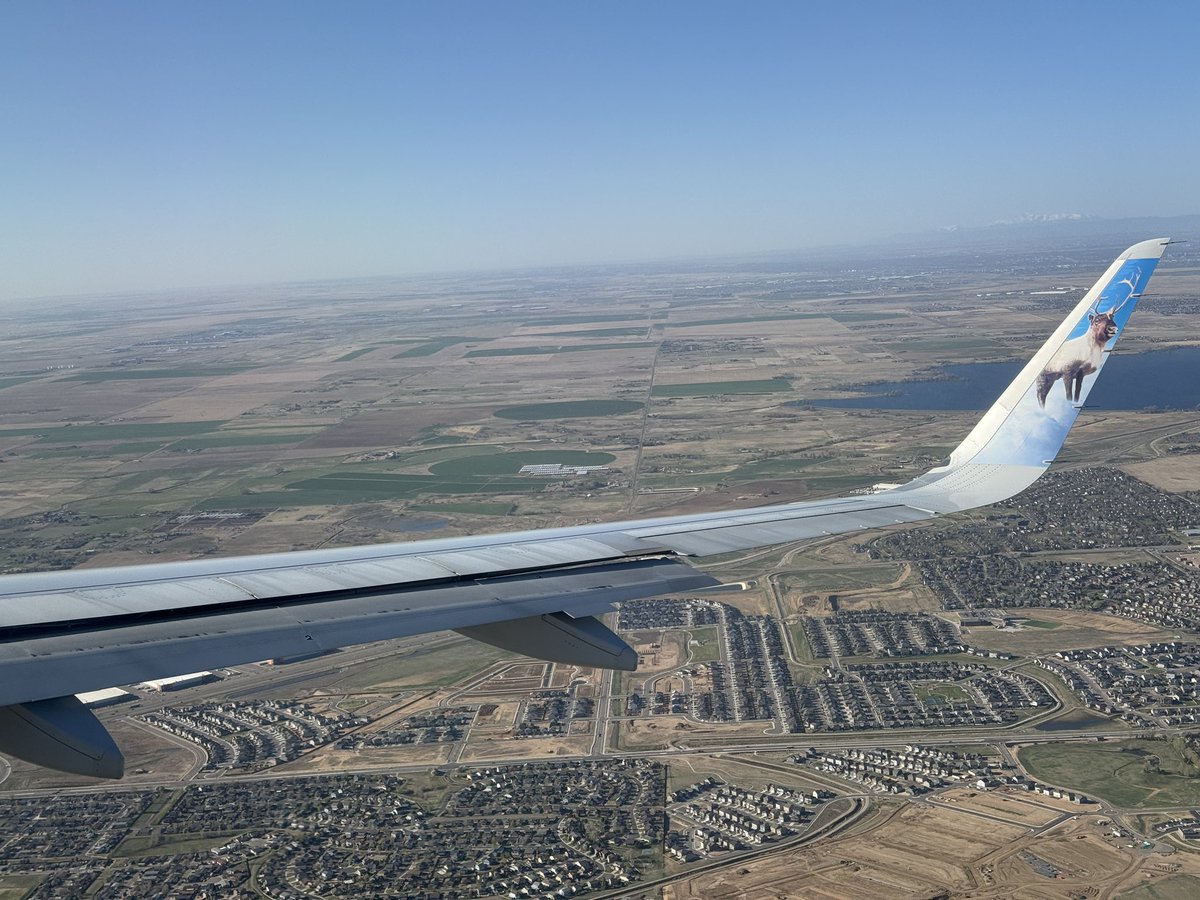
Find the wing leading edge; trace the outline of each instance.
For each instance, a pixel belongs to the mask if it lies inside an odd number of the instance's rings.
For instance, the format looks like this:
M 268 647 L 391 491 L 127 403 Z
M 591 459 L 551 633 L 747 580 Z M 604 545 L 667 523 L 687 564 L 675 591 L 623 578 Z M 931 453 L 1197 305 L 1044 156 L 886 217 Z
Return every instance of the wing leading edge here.
M 625 600 L 701 589 L 718 583 L 680 560 L 922 520 L 995 502 L 1022 491 L 1044 472 L 1059 450 L 1169 241 L 1157 239 L 1138 243 L 1119 256 L 942 465 L 900 487 L 869 495 L 712 513 L 493 535 L 199 561 L 0 577 L 0 751 L 66 771 L 119 778 L 124 761 L 96 719 L 71 695 L 119 684 L 445 629 L 542 659 L 632 670 L 637 654 L 595 618 Z

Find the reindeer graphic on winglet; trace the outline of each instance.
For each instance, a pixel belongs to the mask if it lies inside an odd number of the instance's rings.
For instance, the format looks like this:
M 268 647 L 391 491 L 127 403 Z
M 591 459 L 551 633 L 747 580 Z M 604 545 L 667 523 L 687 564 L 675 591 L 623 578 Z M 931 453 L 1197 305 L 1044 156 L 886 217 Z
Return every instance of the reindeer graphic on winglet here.
M 1130 300 L 1138 296 L 1137 288 L 1142 276 L 1142 270 L 1138 268 L 1133 275 L 1118 282 L 1129 287 L 1129 293 L 1120 304 L 1103 313 L 1099 312 L 1099 300 L 1088 314 L 1089 326 L 1083 335 L 1064 342 L 1043 370 L 1037 381 L 1037 399 L 1043 409 L 1053 383 L 1062 378 L 1068 401 L 1077 403 L 1080 397 L 1083 380 L 1086 376 L 1097 372 L 1102 363 L 1104 348 L 1119 330 L 1114 317 Z

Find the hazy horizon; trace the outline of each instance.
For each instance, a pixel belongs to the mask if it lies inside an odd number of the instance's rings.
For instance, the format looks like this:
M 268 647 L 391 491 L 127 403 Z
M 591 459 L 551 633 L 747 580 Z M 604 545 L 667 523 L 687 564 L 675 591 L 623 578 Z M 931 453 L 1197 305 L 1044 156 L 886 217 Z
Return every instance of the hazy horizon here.
M 1168 87 L 1196 80 L 1191 36 L 1200 13 L 1181 3 L 1134 28 L 1118 5 L 807 9 L 767 2 L 748 10 L 709 3 L 636 5 L 366 3 L 340 10 L 313 3 L 169 5 L 136 2 L 116 6 L 16 3 L 4 7 L 1 65 L 10 140 L 0 147 L 0 191 L 7 213 L 0 231 L 1 297 L 9 299 L 229 285 L 641 262 L 794 251 L 874 241 L 951 226 L 976 227 L 1031 215 L 1174 216 L 1200 211 L 1200 176 L 1171 160 L 1188 160 L 1200 127 Z

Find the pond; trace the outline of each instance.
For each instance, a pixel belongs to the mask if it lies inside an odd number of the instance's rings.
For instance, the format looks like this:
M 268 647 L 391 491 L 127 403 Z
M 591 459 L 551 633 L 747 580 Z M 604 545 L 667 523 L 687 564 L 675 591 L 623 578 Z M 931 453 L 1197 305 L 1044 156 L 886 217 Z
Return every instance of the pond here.
M 865 396 L 817 400 L 793 401 L 791 405 L 862 409 L 984 410 L 994 401 L 1020 370 L 1024 362 L 990 362 L 948 365 L 941 368 L 939 376 L 925 380 L 867 383 L 846 388 L 869 394 Z M 1189 347 L 1129 354 L 1117 352 L 1107 361 L 1088 403 L 1088 409 L 1141 410 L 1150 407 L 1177 409 L 1194 409 L 1200 406 L 1200 348 Z

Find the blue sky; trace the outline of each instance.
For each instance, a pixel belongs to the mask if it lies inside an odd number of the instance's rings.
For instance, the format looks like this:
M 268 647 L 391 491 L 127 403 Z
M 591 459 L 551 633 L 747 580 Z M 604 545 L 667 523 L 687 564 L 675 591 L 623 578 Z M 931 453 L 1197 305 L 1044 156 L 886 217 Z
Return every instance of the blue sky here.
M 1160 3 L 1142 12 L 1126 3 L 922 4 L 459 2 L 8 2 L 0 6 L 0 270 L 4 297 L 751 252 L 861 241 L 948 225 L 978 225 L 1031 213 L 1174 215 L 1200 212 L 1197 32 L 1200 6 Z

